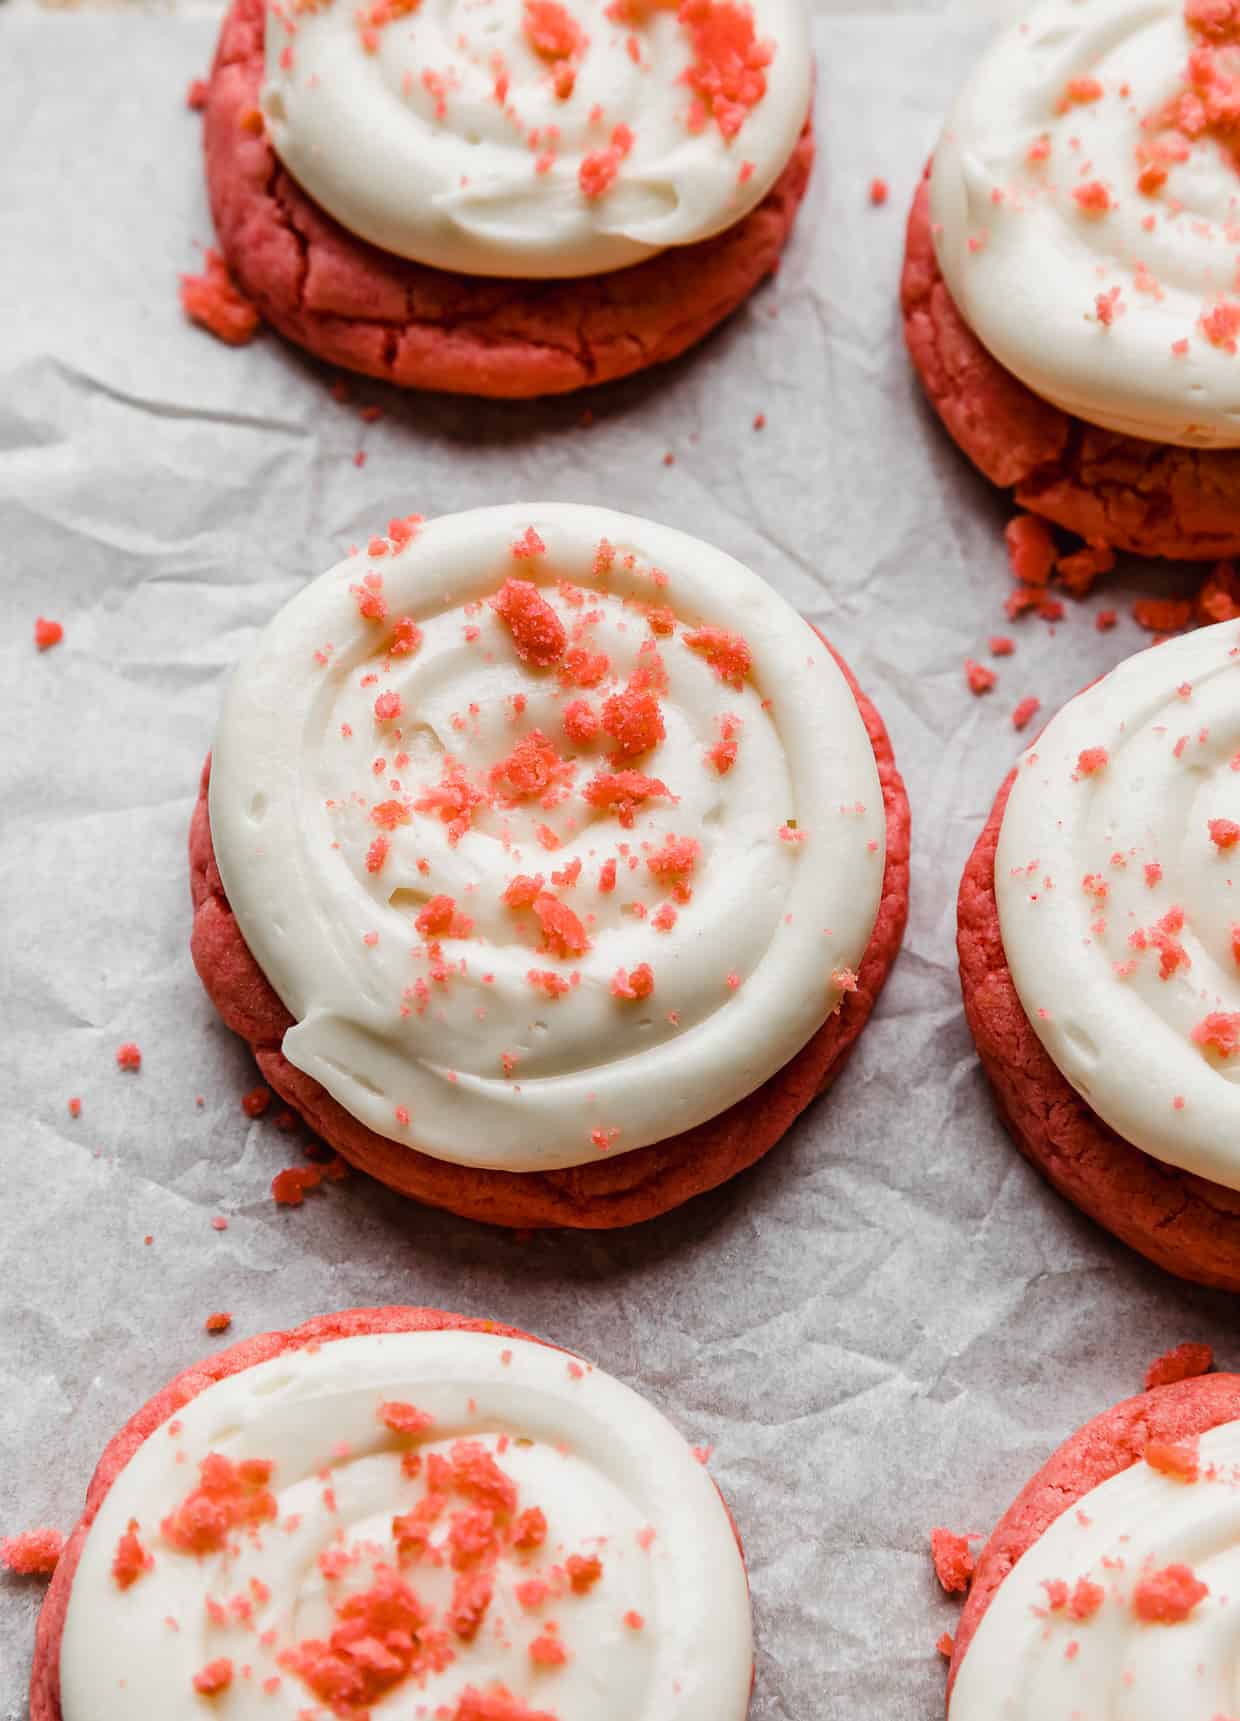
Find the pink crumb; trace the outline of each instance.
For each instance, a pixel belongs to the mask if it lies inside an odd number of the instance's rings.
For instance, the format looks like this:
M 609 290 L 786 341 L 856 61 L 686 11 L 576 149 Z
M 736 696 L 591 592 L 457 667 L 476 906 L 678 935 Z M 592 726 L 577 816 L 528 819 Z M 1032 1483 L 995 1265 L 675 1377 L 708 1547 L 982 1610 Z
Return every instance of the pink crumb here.
M 1184 1341 L 1155 1360 L 1146 1371 L 1144 1386 L 1147 1391 L 1166 1385 L 1207 1374 L 1213 1366 L 1213 1354 L 1210 1345 Z
M 40 616 L 36 618 L 34 626 L 34 641 L 38 650 L 43 652 L 59 644 L 63 638 L 64 630 L 61 623 Z
M 969 1547 L 969 1537 L 955 1534 L 944 1528 L 936 1528 L 931 1531 L 930 1541 L 932 1558 L 936 1577 L 946 1593 L 962 1593 L 967 1590 L 975 1569 L 975 1562 Z
M 40 1527 L 20 1533 L 14 1537 L 0 1540 L 0 1564 L 16 1575 L 25 1576 L 47 1576 L 53 1572 L 63 1550 L 65 1538 L 60 1531 L 50 1527 Z
M 260 323 L 260 316 L 255 306 L 237 289 L 222 253 L 212 249 L 206 253 L 205 273 L 196 276 L 187 274 L 180 276 L 180 302 L 185 315 L 226 344 L 242 346 L 254 338 Z
M 1022 584 L 1038 587 L 1045 586 L 1048 582 L 1058 554 L 1056 546 L 1046 523 L 1038 517 L 1028 514 L 1020 514 L 1007 523 L 1004 534 L 1010 568 L 1014 578 Z

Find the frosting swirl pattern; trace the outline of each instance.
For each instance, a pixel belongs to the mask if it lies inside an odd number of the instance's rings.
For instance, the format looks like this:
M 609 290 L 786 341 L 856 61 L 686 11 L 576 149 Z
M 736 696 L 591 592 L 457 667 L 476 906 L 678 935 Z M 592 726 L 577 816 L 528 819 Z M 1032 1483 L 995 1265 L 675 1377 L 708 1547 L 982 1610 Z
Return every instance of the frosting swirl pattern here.
M 747 1581 L 730 1523 L 713 1483 L 680 1436 L 651 1405 L 610 1376 L 538 1343 L 473 1332 L 419 1332 L 348 1338 L 285 1354 L 209 1386 L 138 1448 L 107 1494 L 82 1548 L 65 1621 L 60 1664 L 64 1721 L 127 1721 L 137 1713 L 175 1719 L 214 1713 L 234 1721 L 440 1717 L 447 1721 L 742 1721 L 748 1708 L 752 1656 Z
M 312 197 L 350 230 L 390 252 L 444 269 L 509 277 L 571 277 L 621 269 L 666 247 L 693 243 L 734 224 L 761 200 L 786 165 L 807 115 L 810 92 L 809 23 L 804 0 L 379 0 L 358 8 L 349 0 L 276 0 L 268 15 L 262 113 L 274 150 Z
M 1240 1668 L 1235 1651 L 1240 1605 L 1240 1423 L 1230 1421 L 1203 1434 L 1198 1443 L 1152 1449 L 1144 1460 L 1096 1487 L 1062 1514 L 1020 1558 L 994 1594 L 962 1661 L 949 1704 L 949 1721 L 1068 1721 L 1121 1716 L 1127 1721 L 1219 1721 L 1240 1711 Z
M 284 1037 L 284 1054 L 373 1130 L 447 1161 L 522 1172 L 574 1165 L 662 1140 L 723 1111 L 784 1065 L 827 1018 L 854 981 L 878 913 L 886 830 L 873 752 L 850 689 L 821 640 L 766 584 L 726 555 L 680 533 L 594 508 L 542 505 L 483 509 L 422 525 L 392 522 L 391 534 L 305 588 L 272 622 L 229 689 L 209 788 L 211 826 L 223 883 L 247 943 L 297 1023 Z
M 995 881 L 1005 955 L 1025 1013 L 1055 1064 L 1096 1113 L 1128 1141 L 1162 1161 L 1240 1190 L 1240 628 L 1224 622 L 1139 653 L 1062 708 L 1022 759 L 1004 814 L 996 856 Z
M 1240 162 L 1234 116 L 1240 101 L 1240 11 L 1211 0 L 1047 0 L 991 46 L 953 108 L 934 159 L 930 199 L 937 257 L 954 301 L 979 339 L 1009 371 L 1055 405 L 1101 427 L 1160 442 L 1205 447 L 1240 446 L 1240 297 L 1235 276 L 1240 229 Z

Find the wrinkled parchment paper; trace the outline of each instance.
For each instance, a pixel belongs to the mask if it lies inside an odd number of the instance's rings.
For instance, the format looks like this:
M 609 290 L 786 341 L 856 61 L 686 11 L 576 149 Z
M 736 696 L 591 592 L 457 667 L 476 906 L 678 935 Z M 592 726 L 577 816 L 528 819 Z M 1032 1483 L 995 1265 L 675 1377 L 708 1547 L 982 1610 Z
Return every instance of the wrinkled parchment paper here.
M 943 1673 L 933 1646 L 956 1612 L 936 1591 L 925 1547 L 931 1524 L 984 1531 L 1051 1447 L 1093 1412 L 1136 1389 L 1152 1356 L 1185 1337 L 1210 1339 L 1233 1365 L 1232 1301 L 1178 1284 L 1127 1253 L 1061 1202 L 1020 1160 L 993 1119 L 961 1014 L 952 943 L 957 876 L 1017 743 L 1008 714 L 1026 693 L 1054 706 L 1144 641 L 1127 614 L 1133 590 L 1169 590 L 1178 576 L 1128 568 L 1101 601 L 1122 609 L 1113 634 L 1094 631 L 1095 597 L 1058 626 L 1003 622 L 1005 505 L 966 466 L 923 406 L 902 351 L 896 295 L 905 208 L 945 107 L 985 32 L 974 0 L 954 12 L 820 18 L 817 173 L 783 270 L 704 348 L 657 374 L 558 404 L 495 406 L 356 385 L 349 407 L 332 400 L 329 374 L 272 335 L 233 353 L 181 321 L 174 287 L 211 237 L 187 82 L 208 67 L 213 13 L 0 11 L 0 654 L 0 946 L 3 1185 L 0 1202 L 0 1534 L 43 1522 L 71 1526 L 102 1443 L 167 1377 L 219 1343 L 202 1332 L 208 1311 L 232 1310 L 235 1338 L 347 1305 L 417 1301 L 509 1320 L 588 1354 L 653 1398 L 712 1460 L 748 1543 L 759 1649 L 753 1721 L 925 1721 L 941 1712 Z M 840 645 L 887 718 L 914 805 L 913 913 L 903 955 L 844 1079 L 754 1172 L 669 1217 L 621 1235 L 541 1235 L 527 1242 L 411 1205 L 358 1175 L 289 1211 L 269 1198 L 272 1175 L 299 1158 L 296 1142 L 239 1108 L 256 1072 L 208 1005 L 189 963 L 186 827 L 227 670 L 276 607 L 390 515 L 521 498 L 605 501 L 708 536 L 756 568 Z M 39 1585 L 0 1579 L 0 1716 L 22 1718 Z M 968 695 L 961 664 L 1003 630 L 1018 640 L 988 698 Z M 37 656 L 30 636 L 37 613 L 65 623 L 64 645 Z M 117 1071 L 116 1047 L 141 1045 L 141 1074 Z M 873 175 L 891 182 L 887 207 L 868 204 Z

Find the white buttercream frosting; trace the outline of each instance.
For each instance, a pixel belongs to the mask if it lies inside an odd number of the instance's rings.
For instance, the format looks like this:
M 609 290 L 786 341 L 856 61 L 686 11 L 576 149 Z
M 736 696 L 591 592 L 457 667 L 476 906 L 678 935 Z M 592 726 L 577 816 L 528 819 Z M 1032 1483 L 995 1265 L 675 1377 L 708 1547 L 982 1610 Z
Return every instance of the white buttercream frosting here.
M 1005 956 L 1025 1013 L 1054 1062 L 1096 1113 L 1128 1141 L 1164 1162 L 1240 1190 L 1240 627 L 1225 622 L 1156 646 L 1129 659 L 1062 708 L 1023 758 L 1002 820 L 994 877 Z
M 643 0 L 385 0 L 359 8 L 350 0 L 291 1 L 268 9 L 262 112 L 275 152 L 312 197 L 351 231 L 393 253 L 444 269 L 507 277 L 569 277 L 615 270 L 669 247 L 694 243 L 734 224 L 761 200 L 787 163 L 809 108 L 811 62 L 808 8 L 797 0 L 687 0 L 680 6 Z
M 481 1721 L 742 1721 L 748 1709 L 752 1653 L 746 1576 L 727 1514 L 704 1468 L 662 1414 L 616 1379 L 545 1346 L 481 1333 L 443 1332 L 354 1337 L 286 1353 L 209 1386 L 139 1446 L 106 1495 L 81 1551 L 65 1623 L 60 1664 L 64 1721 L 132 1721 L 132 1716 L 259 1718 L 329 1717 Z M 271 1467 L 267 1482 L 249 1487 L 253 1516 L 196 1553 L 183 1546 L 204 1462 Z M 453 1612 L 480 1574 L 489 1598 L 476 1621 Z M 501 1686 L 521 1708 L 471 1708 L 465 1692 L 493 1694 Z M 404 1642 L 384 1634 L 408 1628 L 410 1601 L 398 1586 L 407 1586 L 421 1622 Z M 202 1674 L 228 1681 L 216 1697 L 198 1694 L 193 1681 Z M 411 1407 L 419 1427 L 413 1434 L 394 1430 Z M 437 1516 L 421 1503 L 438 1491 Z
M 931 205 L 937 258 L 955 303 L 973 331 L 999 362 L 1045 399 L 1096 425 L 1160 442 L 1219 448 L 1240 446 L 1240 286 L 1240 164 L 1228 115 L 1240 100 L 1240 24 L 1203 0 L 1184 8 L 1183 0 L 1048 0 L 997 40 L 984 56 L 949 116 L 932 168 Z
M 381 539 L 308 586 L 271 622 L 231 685 L 220 724 L 211 777 L 210 821 L 223 883 L 247 943 L 297 1023 L 284 1037 L 284 1054 L 372 1129 L 444 1160 L 523 1172 L 575 1165 L 664 1139 L 723 1111 L 783 1066 L 836 1009 L 866 951 L 882 888 L 886 823 L 873 753 L 852 692 L 821 639 L 764 581 L 720 551 L 676 531 L 593 507 L 531 504 L 480 510 L 432 521 L 401 546 Z M 511 588 L 549 619 L 554 660 L 539 668 L 494 604 Z M 620 758 L 616 717 L 642 689 L 634 715 L 656 727 L 627 741 L 644 749 Z M 416 649 L 400 652 L 407 627 L 416 628 Z
M 1206 1432 L 1199 1441 L 1200 1480 L 1190 1483 L 1141 1461 L 1091 1490 L 1058 1517 L 1001 1581 L 966 1652 L 949 1702 L 949 1721 L 1103 1721 L 1224 1721 L 1240 1712 L 1240 1666 L 1235 1651 L 1240 1622 L 1240 1423 L 1232 1421 Z

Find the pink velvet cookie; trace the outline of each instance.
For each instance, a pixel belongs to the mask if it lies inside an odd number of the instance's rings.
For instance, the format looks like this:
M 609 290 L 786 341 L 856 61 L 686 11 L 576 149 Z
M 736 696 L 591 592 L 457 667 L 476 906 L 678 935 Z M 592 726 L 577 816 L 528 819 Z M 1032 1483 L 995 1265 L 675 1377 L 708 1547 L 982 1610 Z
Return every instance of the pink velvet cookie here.
M 810 175 L 809 50 L 803 20 L 789 0 L 758 0 L 756 15 L 729 0 L 689 0 L 680 10 L 575 0 L 575 11 L 550 0 L 486 0 L 485 13 L 463 7 L 456 38 L 444 18 L 394 3 L 356 12 L 345 1 L 264 12 L 263 0 L 233 0 L 209 82 L 205 122 L 207 181 L 218 239 L 236 282 L 269 323 L 322 358 L 400 385 L 495 397 L 546 396 L 621 377 L 681 354 L 730 314 L 777 265 Z
M 1228 906 L 1231 892 L 1230 822 L 1219 816 L 1214 797 L 1234 795 L 1240 631 L 1230 622 L 1138 654 L 1061 710 L 1005 782 L 963 874 L 958 903 L 958 945 L 965 1012 L 1003 1120 L 1021 1150 L 1072 1203 L 1151 1260 L 1182 1277 L 1227 1289 L 1240 1289 L 1240 1168 L 1232 1164 L 1230 1009 L 1237 965 Z
M 651 1695 L 650 1663 L 693 1664 L 694 1676 L 664 1714 L 674 1721 L 744 1721 L 752 1676 L 751 1627 L 743 1555 L 728 1510 L 691 1449 L 652 1405 L 591 1365 L 512 1328 L 416 1307 L 348 1310 L 237 1344 L 174 1378 L 106 1447 L 40 1613 L 31 1683 L 31 1721 L 127 1721 L 138 1706 L 169 1721 L 202 1715 L 212 1699 L 251 1690 L 273 1718 L 313 1714 L 357 1721 L 399 1694 L 451 1721 L 643 1721 Z
M 1221 245 L 1235 242 L 1229 216 L 1240 182 L 1216 109 L 1238 27 L 1197 0 L 1167 0 L 1141 13 L 1114 0 L 1045 0 L 1024 23 L 998 38 L 957 101 L 911 210 L 901 290 L 908 350 L 931 402 L 960 448 L 994 484 L 1011 489 L 1019 504 L 1095 544 L 1171 559 L 1215 558 L 1240 552 L 1240 387 L 1230 282 L 1213 266 Z M 1167 65 L 1181 68 L 1168 101 Z M 1044 37 L 1060 44 L 1054 57 L 1038 48 Z
M 1240 1376 L 1218 1374 L 1160 1386 L 1102 1413 L 1066 1442 L 1018 1495 L 978 1559 L 952 1653 L 947 1706 L 949 1721 L 1067 1721 L 1119 1711 L 1139 1721 L 1218 1721 L 1235 1706 L 1232 1610 L 1240 1605 L 1225 1578 L 1226 1560 L 1235 1554 L 1235 1499 L 1240 1471 Z
M 413 544 L 317 582 L 334 648 L 370 679 L 363 716 L 336 711 L 331 724 L 360 742 L 366 776 L 334 784 L 335 850 L 355 882 L 334 878 L 315 909 L 279 901 L 289 857 L 270 847 L 272 815 L 296 825 L 302 815 L 275 807 L 277 778 L 249 781 L 246 721 L 235 689 L 194 816 L 190 840 L 194 962 L 224 1021 L 252 1045 L 266 1081 L 348 1160 L 412 1197 L 466 1216 L 512 1226 L 612 1227 L 652 1217 L 724 1181 L 761 1158 L 837 1075 L 869 1016 L 899 947 L 908 905 L 909 811 L 883 722 L 838 658 L 764 587 L 762 621 L 745 638 L 718 625 L 689 626 L 707 602 L 721 618 L 752 575 L 695 540 L 591 509 L 484 510 L 425 526 Z M 326 1012 L 290 973 L 271 916 L 306 950 L 324 916 L 347 925 L 360 908 L 364 918 L 345 944 L 363 963 Z M 392 952 L 397 1013 L 380 1048 L 340 1024 L 352 987 L 365 994 L 372 954 Z M 459 756 L 391 768 L 424 723 L 441 724 L 454 700 L 465 713 Z M 780 664 L 805 675 L 812 740 L 762 678 Z M 775 929 L 815 928 L 804 977 L 794 976 Z M 266 888 L 243 815 L 258 796 L 274 884 Z M 427 608 L 423 569 L 461 569 L 464 610 L 440 588 Z M 298 726 L 277 617 L 263 657 L 279 672 L 290 723 Z M 812 901 L 814 848 L 844 894 L 832 907 Z M 744 905 L 767 869 L 774 923 L 763 933 Z M 370 771 L 375 699 L 387 710 L 383 776 Z M 420 639 L 411 665 L 391 656 L 404 610 Z M 383 617 L 359 617 L 350 589 L 382 599 Z M 328 1033 L 323 1057 L 310 1048 L 305 1026 Z M 806 1015 L 781 1027 L 778 1016 L 799 1005 Z M 222 817 L 231 857 L 219 861 Z M 434 689 L 451 674 L 448 706 Z M 473 891 L 442 887 L 472 875 Z

